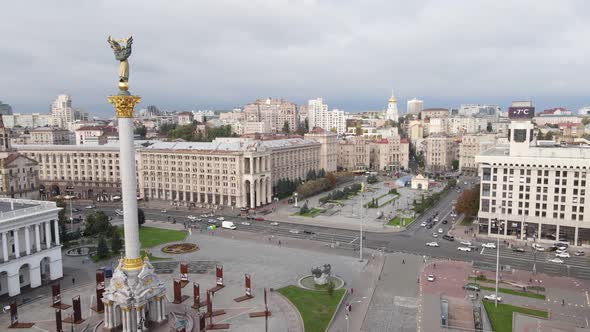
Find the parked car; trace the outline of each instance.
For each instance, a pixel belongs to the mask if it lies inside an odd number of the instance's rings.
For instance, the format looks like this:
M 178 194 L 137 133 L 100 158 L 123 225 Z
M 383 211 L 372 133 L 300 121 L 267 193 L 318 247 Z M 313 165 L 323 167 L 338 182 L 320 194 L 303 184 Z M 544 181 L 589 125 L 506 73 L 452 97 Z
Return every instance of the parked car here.
M 192 215 L 189 215 L 187 218 L 192 221 L 198 220 L 197 219 L 197 217 Z
M 435 277 L 435 276 L 431 274 L 427 276 L 427 281 L 432 282 L 434 282 L 436 278 Z
M 497 300 L 497 302 L 501 302 L 502 300 L 502 299 L 499 295 L 496 299 L 496 295 L 495 294 L 492 294 L 484 296 L 484 300 L 493 301 L 495 302 Z
M 208 219 L 207 223 L 210 224 L 212 224 L 217 225 L 217 221 L 214 219 Z
M 425 227 L 428 229 L 432 229 L 433 227 L 433 225 L 431 224 L 429 224 Z
M 229 221 L 222 221 L 222 228 L 233 230 L 237 229 L 233 222 Z
M 448 223 L 448 219 L 447 221 L 446 219 L 442 221 L 442 224 L 447 224 Z
M 303 233 L 309 235 L 314 235 L 315 233 L 315 232 L 307 230 L 304 230 Z
M 442 228 L 439 228 L 438 231 L 439 234 L 442 234 L 444 232 Z
M 93 205 L 88 205 L 90 206 L 86 206 L 85 209 L 93 209 L 97 206 Z
M 446 240 L 451 241 L 451 242 L 454 241 L 454 236 L 446 234 L 441 237 Z
M 563 258 L 570 258 L 570 254 L 566 252 L 559 252 L 555 254 L 556 257 Z
M 123 210 L 117 209 L 116 208 L 115 213 L 119 216 L 123 216 L 124 214 Z
M 425 244 L 427 245 L 425 246 L 433 247 L 437 247 L 440 245 L 436 242 L 429 242 Z
M 438 234 L 437 233 L 433 233 L 432 235 L 434 238 L 438 238 Z
M 425 227 L 427 224 L 427 222 L 425 221 L 420 224 L 421 227 Z
M 457 248 L 459 251 L 466 252 L 471 252 L 471 248 L 467 247 L 459 247 Z
M 165 209 L 164 209 L 159 212 L 163 213 L 165 213 L 169 212 Z
M 531 245 L 533 246 L 531 247 L 537 251 L 545 251 L 545 248 L 535 243 L 534 243 Z
M 525 249 L 521 247 L 513 247 L 512 251 L 517 252 L 525 252 Z
M 224 217 L 218 217 L 217 220 L 220 221 L 224 221 L 225 220 Z
M 289 232 L 289 233 L 294 234 L 299 234 L 300 232 L 299 230 L 295 229 L 291 229 Z
M 468 283 L 463 286 L 463 289 L 467 290 L 478 291 L 480 290 L 480 286 L 478 284 L 474 283 Z
M 257 217 L 255 218 L 254 219 L 254 220 L 258 221 L 262 221 L 266 220 L 262 217 Z M 271 223 L 271 225 L 273 225 L 276 223 Z M 278 223 L 277 224 L 278 226 Z
M 576 256 L 584 256 L 585 254 L 585 252 L 581 250 L 577 250 L 574 254 Z
M 491 242 L 490 243 L 486 243 L 482 244 L 482 247 L 485 248 L 492 249 L 496 249 L 496 244 L 495 244 Z
M 249 222 L 243 221 L 245 222 L 241 222 L 241 225 L 249 226 L 252 224 Z
M 465 246 L 471 246 L 472 244 L 471 242 L 467 241 L 460 241 L 460 245 L 461 244 Z

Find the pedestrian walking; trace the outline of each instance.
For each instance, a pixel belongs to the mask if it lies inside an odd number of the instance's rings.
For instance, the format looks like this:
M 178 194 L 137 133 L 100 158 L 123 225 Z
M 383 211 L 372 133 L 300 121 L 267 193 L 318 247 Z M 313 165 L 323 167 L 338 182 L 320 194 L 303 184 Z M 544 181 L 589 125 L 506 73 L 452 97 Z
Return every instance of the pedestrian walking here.
M 562 300 L 562 306 L 566 305 L 565 304 L 565 300 L 563 298 Z
M 75 283 L 75 279 L 73 276 L 72 281 L 73 286 Z
M 436 263 L 434 263 L 433 266 L 434 269 L 436 269 Z
M 405 259 L 402 259 L 402 264 L 405 264 Z
M 281 245 L 281 241 L 279 239 L 278 242 L 279 248 Z
M 352 296 L 354 291 L 353 288 L 350 288 L 350 293 Z

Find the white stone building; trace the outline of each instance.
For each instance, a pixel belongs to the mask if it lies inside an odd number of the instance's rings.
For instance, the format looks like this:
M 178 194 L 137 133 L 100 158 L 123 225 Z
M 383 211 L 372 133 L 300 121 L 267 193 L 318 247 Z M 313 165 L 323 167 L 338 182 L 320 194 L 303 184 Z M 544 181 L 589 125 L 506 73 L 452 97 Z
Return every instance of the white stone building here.
M 424 102 L 415 98 L 411 99 L 412 100 L 407 101 L 407 114 L 416 115 L 418 115 L 424 108 Z
M 327 104 L 324 104 L 322 98 L 313 99 L 308 101 L 307 112 L 308 121 L 310 130 L 317 127 L 325 130 L 334 132 L 338 134 L 342 134 L 346 132 L 346 120 L 348 116 L 345 112 L 336 109 L 329 111 Z
M 470 174 L 474 175 L 477 174 L 477 164 L 474 158 L 481 153 L 493 147 L 497 144 L 497 139 L 495 135 L 491 134 L 483 134 L 481 135 L 465 135 L 461 137 L 462 141 L 459 145 L 459 170 L 464 174 Z
M 61 249 L 58 224 L 58 208 L 54 202 L 0 198 L 0 237 L 2 248 L 2 263 L 0 263 L 0 295 L 5 294 L 12 296 L 19 295 L 22 287 L 29 286 L 33 288 L 41 286 L 44 281 L 55 280 L 63 277 Z
M 320 157 L 320 168 L 323 169 L 327 172 L 334 172 L 337 170 L 338 152 L 338 139 L 337 134 L 330 132 L 320 128 L 314 128 L 309 132 L 304 135 L 305 139 L 313 140 L 321 144 Z
M 480 207 L 478 215 L 479 233 L 494 236 L 499 232 L 502 238 L 525 240 L 532 242 L 547 242 L 564 241 L 573 245 L 590 246 L 590 201 L 587 196 L 590 191 L 590 148 L 579 146 L 537 146 L 534 134 L 534 125 L 529 121 L 511 121 L 509 144 L 490 149 L 477 156 L 478 172 L 481 180 Z
M 397 122 L 399 122 L 399 114 L 397 106 L 397 101 L 392 91 L 392 94 L 388 101 L 388 105 L 387 109 L 385 113 L 385 119 L 387 120 L 391 120 Z
M 36 144 L 59 145 L 66 145 L 70 144 L 70 132 L 67 130 L 55 127 L 42 127 L 30 130 L 30 140 L 29 144 Z

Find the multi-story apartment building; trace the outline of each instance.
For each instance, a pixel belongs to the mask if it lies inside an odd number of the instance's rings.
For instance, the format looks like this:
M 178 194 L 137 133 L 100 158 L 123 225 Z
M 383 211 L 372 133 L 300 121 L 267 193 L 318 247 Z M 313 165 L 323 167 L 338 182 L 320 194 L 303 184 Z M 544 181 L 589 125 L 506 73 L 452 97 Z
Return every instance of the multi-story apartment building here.
M 177 122 L 180 125 L 188 125 L 192 124 L 194 117 L 192 112 L 181 112 L 177 114 L 178 119 Z
M 106 144 L 104 145 L 57 145 L 53 146 L 43 145 L 29 145 L 15 146 L 18 152 L 27 157 L 36 161 L 39 165 L 39 175 L 40 187 L 48 197 L 67 194 L 74 195 L 81 199 L 108 200 L 115 196 L 120 196 L 119 144 Z
M 51 113 L 55 121 L 56 125 L 62 128 L 67 128 L 67 124 L 75 120 L 74 113 L 75 112 L 72 106 L 72 101 L 70 96 L 61 93 L 51 105 Z
M 0 114 L 0 196 L 16 198 L 38 198 L 39 194 L 38 166 L 36 162 L 16 152 L 12 147 L 10 137 L 10 129 L 3 127 L 2 116 Z
M 25 128 L 33 128 L 57 125 L 54 120 L 51 114 L 41 114 L 37 113 L 29 114 L 24 114 L 17 113 L 10 115 L 4 115 L 3 117 L 4 125 L 8 128 L 14 128 L 18 126 Z
M 308 133 L 304 135 L 305 139 L 313 140 L 321 144 L 320 155 L 320 168 L 325 170 L 327 172 L 337 172 L 338 152 L 338 138 L 337 134 L 324 130 L 320 128 L 314 128 Z
M 498 234 L 504 238 L 527 240 L 531 242 L 548 242 L 563 241 L 575 245 L 590 246 L 590 201 L 587 194 L 590 190 L 590 148 L 577 146 L 537 146 L 534 134 L 534 125 L 529 121 L 516 120 L 511 122 L 509 141 L 509 145 L 495 147 L 483 152 L 476 157 L 481 183 L 480 209 L 478 215 L 479 232 L 492 236 Z
M 244 106 L 244 113 L 246 121 L 259 122 L 267 122 L 271 133 L 278 133 L 283 131 L 285 122 L 288 122 L 289 130 L 293 131 L 297 129 L 298 124 L 297 105 L 293 103 L 280 99 L 259 99 L 254 102 Z
M 56 280 L 63 277 L 61 249 L 58 222 L 58 208 L 55 202 L 24 200 L 20 199 L 0 198 L 0 240 L 2 248 L 2 261 L 0 265 L 0 295 L 7 294 L 11 297 L 20 294 L 22 286 L 34 288 L 41 286 L 43 280 Z
M 462 140 L 459 146 L 459 170 L 466 175 L 477 175 L 477 165 L 475 159 L 476 156 L 490 148 L 494 147 L 497 143 L 497 139 L 495 135 L 491 134 L 481 134 L 477 135 L 467 135 L 461 136 Z
M 246 121 L 248 122 L 243 122 L 241 123 L 243 130 L 242 129 L 242 134 L 264 133 L 269 133 L 270 131 L 269 123 L 264 121 L 254 122 Z
M 338 142 L 338 158 L 337 164 L 339 168 L 350 171 L 362 170 L 366 170 L 370 168 L 370 147 L 367 139 L 361 136 L 351 136 L 343 139 Z
M 444 108 L 427 108 L 429 109 L 424 109 L 420 112 L 421 118 L 422 119 L 434 118 L 443 117 L 448 117 L 449 115 L 449 110 Z
M 500 107 L 496 105 L 474 104 L 462 104 L 458 111 L 458 115 L 471 117 L 472 116 L 493 116 L 498 117 L 501 111 Z
M 407 140 L 402 139 L 399 136 L 391 138 L 385 138 L 371 142 L 370 144 L 371 150 L 371 168 L 379 171 L 398 172 L 401 170 L 407 170 L 409 166 L 409 144 Z
M 43 127 L 30 130 L 30 139 L 29 144 L 36 144 L 59 145 L 66 145 L 70 144 L 70 132 L 67 130 L 55 127 Z
M 452 163 L 456 156 L 456 146 L 454 138 L 442 135 L 431 135 L 425 139 L 425 168 L 428 173 L 442 173 L 451 171 L 452 167 Z
M 308 101 L 307 112 L 308 123 L 310 129 L 316 128 L 320 128 L 340 134 L 346 133 L 346 120 L 348 116 L 345 112 L 336 109 L 329 111 L 327 104 L 324 104 L 322 98 L 313 99 Z
M 416 115 L 418 115 L 423 109 L 424 102 L 415 98 L 411 99 L 412 100 L 407 101 L 407 114 Z
M 75 141 L 77 145 L 87 144 L 91 141 L 94 145 L 97 140 L 102 143 L 107 140 L 107 137 L 117 135 L 117 128 L 110 126 L 83 126 L 75 131 Z

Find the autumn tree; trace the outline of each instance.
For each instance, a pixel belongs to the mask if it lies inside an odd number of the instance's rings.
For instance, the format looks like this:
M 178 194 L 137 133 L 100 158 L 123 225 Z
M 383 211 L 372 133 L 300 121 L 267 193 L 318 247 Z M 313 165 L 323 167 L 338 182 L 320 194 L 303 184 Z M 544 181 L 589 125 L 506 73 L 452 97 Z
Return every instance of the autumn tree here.
M 459 197 L 457 201 L 456 208 L 456 212 L 463 214 L 467 217 L 472 217 L 477 215 L 479 208 L 480 194 L 480 190 L 479 185 L 477 186 L 463 191 L 463 192 Z

